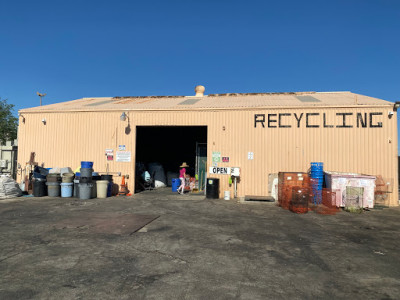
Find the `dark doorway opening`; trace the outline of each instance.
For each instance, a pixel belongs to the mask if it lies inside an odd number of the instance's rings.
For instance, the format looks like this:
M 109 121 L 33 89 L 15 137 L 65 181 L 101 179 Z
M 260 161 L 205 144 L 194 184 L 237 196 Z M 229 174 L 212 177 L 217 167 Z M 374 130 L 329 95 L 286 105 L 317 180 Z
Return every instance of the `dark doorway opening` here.
M 195 177 L 196 173 L 200 171 L 202 175 L 205 169 L 204 162 L 204 146 L 206 151 L 207 135 L 207 126 L 136 126 L 136 179 L 135 192 L 139 192 L 145 188 L 142 183 L 144 171 L 151 169 L 150 165 L 157 163 L 162 166 L 163 171 L 165 174 L 165 184 L 171 186 L 171 179 L 178 177 L 179 167 L 185 161 L 188 165 L 187 172 L 191 177 Z M 154 174 L 150 174 L 153 179 Z M 160 176 L 154 180 L 162 178 Z

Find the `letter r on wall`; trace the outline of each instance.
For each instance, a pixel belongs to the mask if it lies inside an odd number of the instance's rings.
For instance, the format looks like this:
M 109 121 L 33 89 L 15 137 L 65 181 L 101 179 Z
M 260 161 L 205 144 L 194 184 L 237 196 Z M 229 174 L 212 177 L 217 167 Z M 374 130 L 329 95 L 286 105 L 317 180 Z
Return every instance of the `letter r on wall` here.
M 255 114 L 254 117 L 255 115 L 255 120 L 254 125 L 255 129 L 257 127 L 257 123 L 261 123 L 262 127 L 265 128 L 265 124 L 264 126 L 265 120 L 265 114 Z

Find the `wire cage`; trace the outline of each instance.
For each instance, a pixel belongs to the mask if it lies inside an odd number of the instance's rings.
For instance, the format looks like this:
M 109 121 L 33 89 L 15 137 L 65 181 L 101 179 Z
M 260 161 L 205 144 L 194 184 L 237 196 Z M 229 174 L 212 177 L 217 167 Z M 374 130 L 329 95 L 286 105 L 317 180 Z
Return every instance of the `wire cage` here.
M 308 205 L 310 196 L 310 192 L 309 188 L 303 187 L 293 187 L 292 190 L 292 197 L 289 206 L 289 210 L 295 213 L 307 213 L 308 211 Z

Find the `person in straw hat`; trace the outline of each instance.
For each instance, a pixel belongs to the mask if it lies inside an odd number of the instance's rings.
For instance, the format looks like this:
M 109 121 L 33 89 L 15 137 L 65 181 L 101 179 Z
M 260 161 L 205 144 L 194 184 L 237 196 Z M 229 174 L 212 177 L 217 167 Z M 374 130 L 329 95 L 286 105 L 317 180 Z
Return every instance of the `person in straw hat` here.
M 183 194 L 184 194 L 185 183 L 186 173 L 186 168 L 190 166 L 185 163 L 187 162 L 183 162 L 181 166 L 180 167 L 179 177 L 181 182 L 181 184 L 177 190 L 178 193 Z

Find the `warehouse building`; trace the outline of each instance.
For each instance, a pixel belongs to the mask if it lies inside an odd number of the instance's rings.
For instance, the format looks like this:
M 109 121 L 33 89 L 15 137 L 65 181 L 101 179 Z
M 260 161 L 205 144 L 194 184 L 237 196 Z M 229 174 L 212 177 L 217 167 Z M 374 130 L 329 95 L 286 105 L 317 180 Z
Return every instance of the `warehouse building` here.
M 135 168 L 140 163 L 160 162 L 166 172 L 177 172 L 183 161 L 188 163 L 204 184 L 205 176 L 220 178 L 220 197 L 227 190 L 234 194 L 229 172 L 231 167 L 240 167 L 240 175 L 237 185 L 237 197 L 244 197 L 249 195 L 267 196 L 269 175 L 280 172 L 307 172 L 311 162 L 323 162 L 326 171 L 359 173 L 380 176 L 392 184 L 390 192 L 385 198 L 385 205 L 398 206 L 397 115 L 397 104 L 390 102 L 349 92 L 321 92 L 222 94 L 204 95 L 204 87 L 197 86 L 195 96 L 167 96 L 88 98 L 19 110 L 19 142 L 18 161 L 23 169 L 32 152 L 36 152 L 35 160 L 46 167 L 78 167 L 81 161 L 93 161 L 95 170 L 99 172 L 111 172 L 127 175 L 128 190 L 135 191 Z M 121 183 L 117 177 L 114 182 Z

